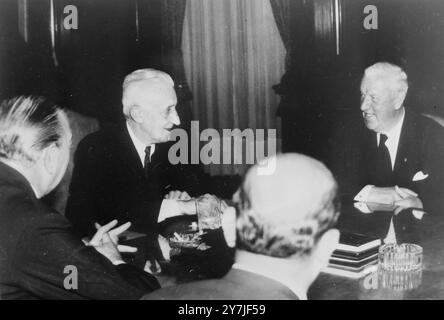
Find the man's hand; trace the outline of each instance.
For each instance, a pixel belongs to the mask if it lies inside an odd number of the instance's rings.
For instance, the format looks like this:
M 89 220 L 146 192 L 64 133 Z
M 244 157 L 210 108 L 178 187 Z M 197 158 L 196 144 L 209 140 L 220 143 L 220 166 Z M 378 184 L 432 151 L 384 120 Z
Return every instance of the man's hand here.
M 136 252 L 137 248 L 132 247 L 128 246 L 118 245 L 118 236 L 125 231 L 131 226 L 130 222 L 124 224 L 117 228 L 113 229 L 117 224 L 118 220 L 114 220 L 109 223 L 103 226 L 96 223 L 97 232 L 93 237 L 86 245 L 88 246 L 92 246 L 100 253 L 107 258 L 113 263 L 123 260 L 119 252 Z
M 400 200 L 395 201 L 395 203 L 394 203 L 397 207 L 396 211 L 395 209 L 395 214 L 397 214 L 403 210 L 412 208 L 415 209 L 423 209 L 423 204 L 421 200 L 416 193 L 408 189 L 404 188 L 400 188 L 397 186 L 394 188 L 401 198 Z
M 372 187 L 370 191 L 369 192 L 366 202 L 381 204 L 386 204 L 391 205 L 395 203 L 397 201 L 402 200 L 402 198 L 395 189 L 395 187 Z
M 196 200 L 193 198 L 189 200 L 178 200 L 177 202 L 179 206 L 179 209 L 182 214 L 189 215 L 193 215 L 197 214 L 196 209 Z
M 190 200 L 191 198 L 187 192 L 183 191 L 179 191 L 175 190 L 176 191 L 172 191 L 165 195 L 164 199 L 179 200 Z

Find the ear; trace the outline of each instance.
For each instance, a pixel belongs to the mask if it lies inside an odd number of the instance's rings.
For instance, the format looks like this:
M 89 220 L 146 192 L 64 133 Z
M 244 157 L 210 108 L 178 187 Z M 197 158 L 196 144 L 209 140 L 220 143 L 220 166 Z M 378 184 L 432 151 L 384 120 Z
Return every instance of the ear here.
M 58 160 L 59 162 L 58 155 L 58 148 L 55 143 L 52 143 L 52 144 L 43 150 L 42 158 L 43 162 L 44 169 L 50 174 L 53 175 L 56 169 L 56 164 Z
M 331 229 L 324 233 L 319 240 L 315 250 L 314 254 L 322 265 L 322 267 L 327 266 L 331 255 L 337 247 L 339 240 L 340 232 L 336 229 Z
M 141 123 L 143 120 L 143 116 L 141 108 L 138 106 L 132 106 L 131 108 L 130 106 L 130 111 L 129 113 L 132 120 L 138 123 Z
M 394 99 L 395 105 L 395 109 L 398 110 L 403 106 L 407 91 L 401 90 L 397 92 L 395 97 Z

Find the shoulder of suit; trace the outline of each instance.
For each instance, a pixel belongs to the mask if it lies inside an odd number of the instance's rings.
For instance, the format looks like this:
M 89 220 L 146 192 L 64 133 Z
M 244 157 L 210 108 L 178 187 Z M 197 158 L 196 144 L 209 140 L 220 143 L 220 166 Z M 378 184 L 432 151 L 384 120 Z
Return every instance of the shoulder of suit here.
M 409 120 L 408 121 L 415 126 L 419 133 L 423 135 L 423 138 L 428 139 L 429 137 L 434 139 L 439 137 L 444 138 L 444 128 L 434 120 L 423 115 L 417 113 L 413 111 L 407 110 L 406 115 Z
M 26 190 L 13 186 L 3 186 L 0 189 L 0 191 L 3 195 L 0 201 L 0 210 L 4 213 L 2 216 L 2 224 L 11 226 L 11 231 L 15 229 L 15 232 L 28 232 L 29 230 L 41 227 L 47 228 L 57 226 L 62 226 L 66 227 L 69 223 L 60 213 L 56 212 L 48 206 L 41 200 L 37 199 L 29 194 Z
M 226 276 L 219 279 L 207 279 L 174 286 L 165 287 L 145 296 L 144 299 L 155 300 L 162 300 L 181 299 L 190 300 L 198 299 L 217 300 L 221 299 L 228 300 L 246 299 L 248 300 L 269 299 L 273 300 L 278 299 L 299 299 L 296 295 L 292 294 L 289 289 L 277 282 L 268 278 L 244 270 L 231 269 Z
M 120 142 L 124 139 L 125 131 L 126 130 L 124 126 L 117 124 L 109 124 L 102 127 L 99 131 L 92 133 L 88 135 L 79 143 L 78 148 L 79 152 L 98 153 L 111 150 Z

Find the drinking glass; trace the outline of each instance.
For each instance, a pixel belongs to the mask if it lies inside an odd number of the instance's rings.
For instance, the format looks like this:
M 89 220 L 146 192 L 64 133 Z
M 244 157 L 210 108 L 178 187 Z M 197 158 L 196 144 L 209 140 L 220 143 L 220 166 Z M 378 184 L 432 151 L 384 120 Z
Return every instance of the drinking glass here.
M 389 271 L 383 269 L 379 270 L 379 282 L 382 288 L 397 291 L 405 291 L 412 290 L 417 288 L 421 285 L 422 277 L 422 268 L 410 271 Z
M 380 247 L 379 250 L 378 261 L 379 259 L 379 266 L 382 270 L 391 271 L 412 271 L 417 270 L 422 268 L 423 254 L 423 249 L 419 245 L 406 243 L 401 245 L 393 244 L 386 244 Z
M 198 225 L 200 234 L 206 230 L 214 230 L 220 228 L 222 224 L 222 207 L 221 200 L 215 196 L 211 195 L 205 195 L 196 199 L 196 208 L 198 220 Z

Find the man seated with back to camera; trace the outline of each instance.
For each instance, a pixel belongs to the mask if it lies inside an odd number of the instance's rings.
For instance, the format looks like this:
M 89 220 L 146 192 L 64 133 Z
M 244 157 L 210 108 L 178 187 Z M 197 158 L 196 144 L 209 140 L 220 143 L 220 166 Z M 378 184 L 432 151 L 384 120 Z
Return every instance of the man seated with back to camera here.
M 135 248 L 118 245 L 118 236 L 130 227 L 130 223 L 125 223 L 116 229 L 117 221 L 112 221 L 104 226 L 100 226 L 89 242 L 84 243 L 74 231 L 71 224 L 63 216 L 46 205 L 41 199 L 55 188 L 63 177 L 68 165 L 72 135 L 67 116 L 63 110 L 41 98 L 20 96 L 3 102 L 0 108 L 0 299 L 138 299 L 144 294 L 160 287 L 156 278 L 140 269 L 125 263 L 122 259 L 120 252 L 136 252 Z M 67 285 L 66 280 L 69 275 L 66 271 L 67 266 L 73 273 L 75 268 L 75 280 Z
M 234 197 L 237 207 L 237 219 L 235 209 L 231 207 L 226 208 L 223 216 L 225 238 L 230 245 L 235 246 L 237 236 L 235 262 L 230 272 L 221 279 L 207 280 L 163 288 L 144 297 L 144 299 L 225 299 L 229 300 L 296 299 L 306 299 L 308 289 L 323 268 L 328 264 L 330 256 L 338 244 L 340 231 L 333 229 L 339 215 L 336 198 L 336 182 L 330 172 L 321 162 L 300 154 L 285 154 L 267 159 L 276 163 L 276 170 L 268 175 L 262 173 L 259 164 L 249 170 L 239 191 Z

